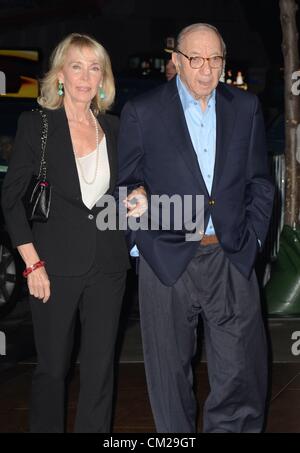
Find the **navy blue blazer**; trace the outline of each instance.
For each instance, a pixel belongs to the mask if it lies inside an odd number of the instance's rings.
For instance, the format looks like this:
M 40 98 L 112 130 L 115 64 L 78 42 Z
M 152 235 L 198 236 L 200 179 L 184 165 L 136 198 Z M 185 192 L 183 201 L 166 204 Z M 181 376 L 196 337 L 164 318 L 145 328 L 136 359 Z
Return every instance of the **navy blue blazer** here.
M 270 179 L 263 118 L 259 102 L 256 96 L 242 90 L 219 83 L 216 90 L 216 156 L 212 191 L 209 195 L 201 173 L 196 154 L 191 141 L 175 79 L 128 102 L 122 111 L 119 141 L 119 186 L 133 187 L 140 184 L 144 185 L 149 195 L 193 195 L 202 194 L 204 198 L 205 220 L 205 229 L 211 214 L 217 236 L 224 251 L 228 258 L 245 277 L 249 278 L 252 271 L 259 246 L 258 239 L 264 244 L 267 233 L 272 210 L 274 189 Z M 141 253 L 163 283 L 169 286 L 174 284 L 195 254 L 199 243 L 185 241 L 186 230 L 176 231 L 171 227 L 169 231 L 136 231 L 135 241 Z

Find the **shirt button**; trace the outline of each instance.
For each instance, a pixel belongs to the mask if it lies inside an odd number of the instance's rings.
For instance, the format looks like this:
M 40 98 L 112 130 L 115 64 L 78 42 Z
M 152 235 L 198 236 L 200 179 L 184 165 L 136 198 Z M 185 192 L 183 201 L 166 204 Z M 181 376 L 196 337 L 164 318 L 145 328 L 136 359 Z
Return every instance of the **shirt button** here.
M 206 176 L 209 178 L 212 176 L 209 174 Z
M 89 220 L 93 220 L 94 219 L 94 215 L 90 214 L 89 213 L 88 218 Z
M 207 149 L 204 149 L 204 152 L 207 152 Z
M 204 124 L 202 122 L 201 125 L 202 129 L 204 126 Z

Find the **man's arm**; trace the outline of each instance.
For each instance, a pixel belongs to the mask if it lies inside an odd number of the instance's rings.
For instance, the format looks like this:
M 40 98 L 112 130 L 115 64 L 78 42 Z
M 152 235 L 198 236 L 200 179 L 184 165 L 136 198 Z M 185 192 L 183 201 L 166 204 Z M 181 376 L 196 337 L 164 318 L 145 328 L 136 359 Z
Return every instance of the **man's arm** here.
M 130 101 L 125 106 L 122 112 L 119 136 L 119 145 L 118 149 L 119 163 L 119 170 L 118 187 L 125 186 L 130 190 L 131 190 L 144 185 L 144 180 L 142 168 L 144 154 L 142 136 L 136 112 L 134 106 Z
M 128 214 L 129 216 L 144 212 L 143 207 L 136 198 L 145 194 L 144 187 L 143 164 L 143 158 L 144 154 L 141 131 L 134 105 L 129 101 L 125 106 L 122 112 L 119 136 L 118 154 L 119 162 L 119 175 L 118 179 L 117 190 L 122 187 L 126 187 L 129 194 L 128 199 L 121 200 L 129 210 Z M 126 238 L 128 245 L 130 251 L 136 242 L 136 232 L 127 230 Z M 141 203 L 145 205 L 145 196 Z M 138 206 L 134 203 L 138 201 Z
M 247 165 L 247 178 L 246 197 L 247 203 L 246 207 L 248 219 L 258 239 L 263 246 L 269 227 L 269 223 L 272 213 L 274 193 L 274 187 L 271 181 L 267 151 L 264 124 L 262 112 L 257 98 L 256 97 L 252 123 L 252 128 L 249 147 L 249 155 Z

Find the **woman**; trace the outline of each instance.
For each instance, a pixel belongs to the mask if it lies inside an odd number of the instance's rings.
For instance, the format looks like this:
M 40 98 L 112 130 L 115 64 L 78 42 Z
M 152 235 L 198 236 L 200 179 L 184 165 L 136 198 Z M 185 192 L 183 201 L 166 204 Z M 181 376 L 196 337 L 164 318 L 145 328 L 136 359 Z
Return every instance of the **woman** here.
M 116 183 L 117 169 L 116 145 L 118 128 L 118 119 L 105 113 L 114 100 L 115 88 L 109 57 L 101 44 L 87 35 L 71 34 L 59 44 L 52 55 L 50 70 L 41 83 L 41 95 L 38 100 L 48 118 L 48 131 L 46 153 L 47 177 L 53 189 L 49 219 L 46 223 L 34 223 L 32 229 L 27 220 L 22 200 L 33 174 L 38 174 L 41 150 L 41 114 L 36 111 L 23 113 L 20 118 L 14 149 L 3 188 L 3 209 L 13 244 L 18 248 L 26 267 L 38 361 L 33 379 L 30 420 L 30 432 L 63 432 L 64 423 L 65 380 L 70 364 L 77 310 L 79 310 L 81 323 L 80 390 L 75 427 L 75 432 L 109 432 L 111 419 L 114 350 L 120 310 L 125 284 L 126 271 L 129 266 L 126 246 L 121 231 L 97 229 L 96 218 L 101 209 L 95 203 L 105 194 L 112 194 Z

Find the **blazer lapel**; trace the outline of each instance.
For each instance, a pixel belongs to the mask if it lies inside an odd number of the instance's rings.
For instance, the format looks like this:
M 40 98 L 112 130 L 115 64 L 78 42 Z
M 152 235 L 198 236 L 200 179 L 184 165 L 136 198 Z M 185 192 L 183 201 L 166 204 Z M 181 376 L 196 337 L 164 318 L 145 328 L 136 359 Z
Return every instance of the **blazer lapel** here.
M 218 182 L 220 179 L 223 170 L 229 143 L 232 135 L 234 124 L 235 124 L 236 112 L 234 108 L 233 97 L 232 93 L 221 83 L 219 83 L 216 93 L 216 151 L 213 182 L 211 194 L 213 194 L 216 189 Z
M 59 108 L 61 109 L 50 111 L 52 110 L 47 110 L 47 115 L 49 115 L 52 123 L 51 132 L 49 123 L 49 131 L 51 134 L 48 138 L 49 146 L 52 141 L 52 148 L 54 152 L 54 158 L 55 172 L 58 176 L 57 181 L 61 190 L 67 197 L 82 201 L 80 185 L 71 138 L 67 117 L 64 108 Z
M 207 194 L 207 190 L 199 165 L 196 153 L 191 140 L 184 113 L 178 92 L 176 82 L 176 78 L 166 85 L 167 95 L 163 100 L 163 106 L 162 113 L 166 129 L 170 134 L 174 144 L 174 148 L 179 150 L 189 170 L 200 186 L 202 192 Z

